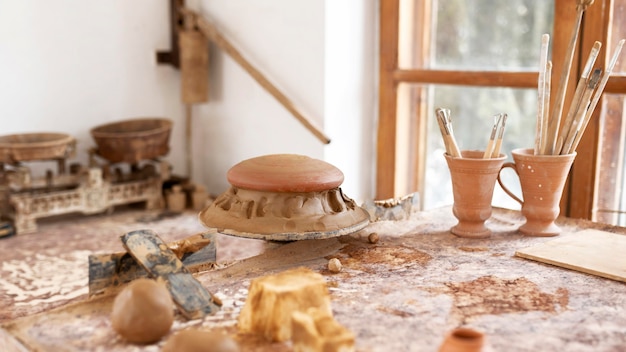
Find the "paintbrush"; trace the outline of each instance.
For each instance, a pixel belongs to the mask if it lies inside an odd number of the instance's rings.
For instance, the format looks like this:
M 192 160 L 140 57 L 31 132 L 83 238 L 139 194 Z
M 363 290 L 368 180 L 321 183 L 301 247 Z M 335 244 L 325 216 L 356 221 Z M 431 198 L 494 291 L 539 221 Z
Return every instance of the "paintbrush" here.
M 549 49 L 549 34 L 543 34 L 541 40 L 540 58 L 539 67 L 538 84 L 537 107 L 536 137 L 535 142 L 534 155 L 541 154 L 545 144 L 545 140 L 544 137 L 546 133 L 545 129 L 547 125 L 546 123 L 548 116 L 544 114 L 545 110 L 545 94 L 550 92 L 546 88 L 546 81 L 548 49 Z
M 547 138 L 546 154 L 554 154 L 554 150 L 556 145 L 557 136 L 560 124 L 564 101 L 574 54 L 576 44 L 581 25 L 583 12 L 593 3 L 593 0 L 577 0 L 577 12 L 576 21 L 572 31 L 570 41 L 567 50 L 560 78 L 559 85 L 552 113 L 550 116 L 549 126 Z
M 576 136 L 573 144 L 569 152 L 571 153 L 575 151 L 590 120 L 597 105 L 610 76 L 617 62 L 617 60 L 621 52 L 625 39 L 621 39 L 618 43 L 611 59 L 607 68 L 602 76 L 592 100 L 586 112 L 585 117 L 581 126 L 579 132 Z
M 586 115 L 586 113 L 591 101 L 591 97 L 598 84 L 601 77 L 602 71 L 601 69 L 596 69 L 587 83 L 586 87 L 581 95 L 579 104 L 573 114 L 574 116 L 569 127 L 568 125 L 569 130 L 564 130 L 563 144 L 562 148 L 555 152 L 555 155 L 562 154 L 569 154 L 577 134 L 580 132 L 580 128 L 584 122 L 583 120 Z

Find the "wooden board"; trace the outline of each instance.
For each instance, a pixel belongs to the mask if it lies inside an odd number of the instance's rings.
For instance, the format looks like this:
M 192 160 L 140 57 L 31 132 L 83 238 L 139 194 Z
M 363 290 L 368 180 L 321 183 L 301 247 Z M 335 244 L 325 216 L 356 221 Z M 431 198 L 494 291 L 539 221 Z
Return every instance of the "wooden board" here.
M 533 246 L 519 250 L 515 254 L 516 256 L 579 271 L 586 273 L 619 281 L 626 282 L 626 236 L 594 229 L 587 229 Z

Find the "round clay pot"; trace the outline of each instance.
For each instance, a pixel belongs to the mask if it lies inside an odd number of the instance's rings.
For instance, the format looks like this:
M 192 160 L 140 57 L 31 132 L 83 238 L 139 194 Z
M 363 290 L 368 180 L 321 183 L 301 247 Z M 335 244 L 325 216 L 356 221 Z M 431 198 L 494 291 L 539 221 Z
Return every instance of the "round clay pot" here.
M 462 327 L 453 330 L 446 336 L 438 351 L 441 352 L 478 352 L 482 350 L 484 343 L 484 333 L 468 328 L 462 328 Z
M 235 187 L 244 189 L 273 192 L 312 192 L 328 190 L 339 187 L 344 179 L 343 173 L 336 167 L 326 162 L 301 155 L 289 154 L 277 154 L 273 155 L 267 155 L 245 160 L 232 167 L 227 174 L 227 181 Z

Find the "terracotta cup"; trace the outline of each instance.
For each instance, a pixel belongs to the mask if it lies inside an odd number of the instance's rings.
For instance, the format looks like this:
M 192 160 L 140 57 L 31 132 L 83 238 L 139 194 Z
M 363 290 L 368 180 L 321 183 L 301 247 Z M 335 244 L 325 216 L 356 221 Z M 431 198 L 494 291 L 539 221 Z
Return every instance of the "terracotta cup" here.
M 492 215 L 492 198 L 497 177 L 506 157 L 502 153 L 498 158 L 483 159 L 483 151 L 461 151 L 462 158 L 456 158 L 444 153 L 449 168 L 451 177 L 454 201 L 453 208 L 453 214 L 458 220 L 458 224 L 451 228 L 451 232 L 459 237 L 476 238 L 488 238 L 492 233 L 485 225 L 485 221 Z
M 524 234 L 530 236 L 548 237 L 560 235 L 561 229 L 554 223 L 560 212 L 560 202 L 563 190 L 572 164 L 576 156 L 576 152 L 566 155 L 534 155 L 533 149 L 517 149 L 512 151 L 513 162 L 504 163 L 501 169 L 510 168 L 519 176 L 523 200 L 519 198 L 506 187 L 498 174 L 498 182 L 507 194 L 522 205 L 522 213 L 527 220 L 518 230 Z
M 483 332 L 468 328 L 461 327 L 453 330 L 447 334 L 443 342 L 439 348 L 438 352 L 480 352 L 483 348 L 485 338 Z

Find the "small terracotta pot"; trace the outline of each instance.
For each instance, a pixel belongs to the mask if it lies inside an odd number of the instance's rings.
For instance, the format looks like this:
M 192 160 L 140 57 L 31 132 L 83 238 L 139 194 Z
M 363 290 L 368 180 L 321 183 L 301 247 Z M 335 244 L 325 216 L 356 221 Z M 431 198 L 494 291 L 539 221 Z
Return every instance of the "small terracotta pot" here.
M 531 236 L 547 237 L 560 235 L 561 229 L 554 223 L 560 213 L 560 202 L 563 190 L 572 164 L 576 156 L 576 152 L 566 155 L 534 155 L 533 149 L 517 149 L 512 151 L 514 162 L 507 162 L 501 168 L 512 168 L 519 177 L 522 192 L 523 200 L 514 195 L 503 183 L 498 174 L 498 182 L 506 193 L 522 205 L 522 213 L 527 221 L 518 230 L 526 235 Z
M 438 351 L 441 352 L 478 352 L 482 350 L 484 343 L 484 333 L 468 328 L 458 328 L 451 331 L 444 340 Z
M 453 213 L 459 222 L 450 231 L 459 237 L 476 238 L 488 238 L 492 232 L 485 226 L 485 221 L 492 215 L 492 198 L 497 177 L 506 157 L 502 154 L 497 158 L 483 159 L 483 151 L 461 151 L 462 158 L 454 158 L 447 154 L 444 154 L 449 167 L 451 178 L 454 198 Z

